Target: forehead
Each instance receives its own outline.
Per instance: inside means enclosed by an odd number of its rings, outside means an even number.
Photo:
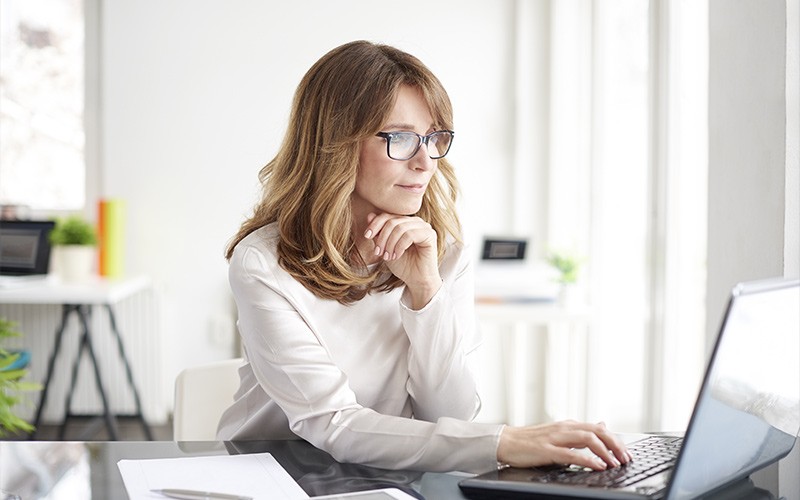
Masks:
[[[395,128],[427,130],[434,125],[432,115],[425,99],[420,89],[406,85],[402,85],[398,90],[393,107],[390,112],[385,121],[385,126],[391,126]]]

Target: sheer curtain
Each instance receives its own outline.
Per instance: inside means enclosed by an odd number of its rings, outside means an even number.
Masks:
[[[585,390],[584,394],[545,398],[544,418],[602,419],[622,431],[682,428],[688,418],[703,365],[706,137],[706,4],[689,0],[592,2],[569,0],[531,2],[517,1],[515,79],[517,153],[514,169],[515,229],[541,235],[533,249],[541,259],[549,250],[562,250],[581,256],[583,265],[578,288],[591,309],[593,317],[587,332],[588,366],[558,367],[561,374],[568,370],[585,372],[584,388],[566,387],[566,391]],[[560,380],[550,372],[547,384],[548,394],[558,390]]]

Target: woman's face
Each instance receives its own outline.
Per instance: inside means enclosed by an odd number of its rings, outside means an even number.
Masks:
[[[358,223],[365,223],[368,214],[385,212],[400,215],[413,215],[420,209],[424,192],[437,167],[437,161],[430,159],[426,145],[422,145],[413,157],[404,161],[392,160],[387,154],[387,139],[377,136],[362,141],[355,190],[351,198],[353,214]],[[416,88],[404,85],[399,90],[394,106],[386,121],[381,128],[380,132],[393,132],[408,131],[425,136],[434,130],[433,119],[420,91]]]

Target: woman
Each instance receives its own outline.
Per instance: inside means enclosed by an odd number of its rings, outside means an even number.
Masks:
[[[471,422],[481,406],[466,357],[480,344],[474,321],[471,263],[462,243],[455,208],[457,184],[452,166],[445,159],[454,135],[451,103],[440,82],[418,59],[392,47],[357,40],[334,49],[312,66],[296,90],[286,137],[276,157],[260,173],[264,194],[252,217],[244,223],[228,248],[229,275],[239,314],[238,324],[248,363],[240,370],[241,384],[232,406],[222,416],[217,437],[228,440],[303,438],[340,460],[394,469],[487,471],[501,462],[523,467],[551,463],[575,463],[601,470],[631,460],[625,446],[601,424],[566,422],[519,428]],[[572,449],[589,447],[597,456],[584,455]]]

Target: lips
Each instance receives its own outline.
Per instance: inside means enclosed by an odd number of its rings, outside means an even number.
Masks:
[[[424,193],[425,189],[426,189],[426,185],[422,184],[413,184],[399,185],[399,184],[396,186],[404,190],[414,193]]]

